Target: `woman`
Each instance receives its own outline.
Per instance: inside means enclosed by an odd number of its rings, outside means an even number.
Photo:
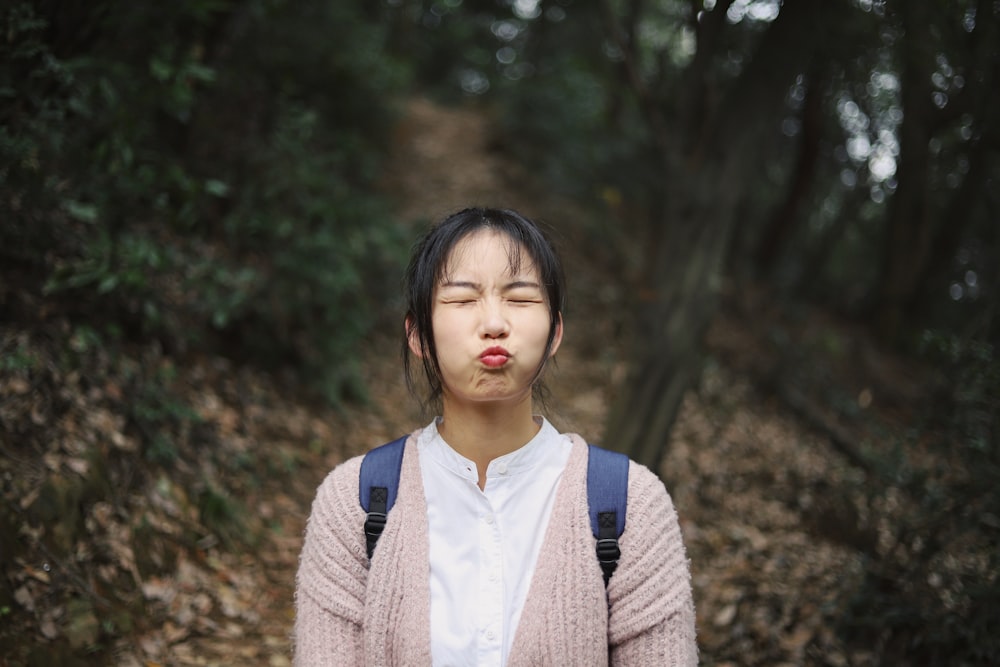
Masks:
[[[337,466],[320,486],[309,520],[297,578],[294,661],[299,665],[691,665],[697,661],[690,577],[676,514],[663,484],[649,470],[633,462],[629,465],[628,504],[619,564],[605,591],[589,523],[586,490],[587,445],[579,436],[559,433],[547,420],[534,414],[533,402],[544,368],[562,343],[564,282],[555,249],[531,220],[509,210],[467,209],[446,218],[416,246],[407,274],[408,311],[405,319],[404,366],[412,389],[411,364],[419,360],[440,416],[406,440],[397,499],[369,563],[362,527],[366,516],[359,503],[360,456]]]

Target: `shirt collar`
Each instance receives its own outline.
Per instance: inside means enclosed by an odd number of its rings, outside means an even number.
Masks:
[[[558,447],[554,446],[562,436],[544,417],[536,416],[535,421],[540,424],[540,429],[530,441],[516,450],[493,460],[487,471],[487,478],[517,475],[546,463],[550,457],[558,456]],[[440,465],[462,477],[478,481],[475,464],[454,450],[441,436],[437,427],[442,418],[438,417],[427,426],[420,435],[417,442],[421,456],[428,455]]]

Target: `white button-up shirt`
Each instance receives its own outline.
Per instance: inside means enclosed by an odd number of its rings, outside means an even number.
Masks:
[[[557,487],[572,447],[570,438],[561,434],[544,418],[535,418],[542,425],[535,437],[520,449],[492,461],[487,469],[485,489],[479,490],[476,465],[453,450],[439,435],[436,421],[422,431],[417,443],[428,512],[430,549],[431,647],[434,667],[478,665],[500,667],[506,663],[552,509]]]

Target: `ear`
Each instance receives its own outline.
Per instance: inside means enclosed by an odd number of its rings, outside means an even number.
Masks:
[[[408,346],[415,357],[422,359],[424,355],[421,345],[420,339],[415,322],[412,316],[407,316],[404,325]]]
[[[549,358],[553,357],[558,349],[561,343],[563,335],[563,321],[561,311],[558,315],[557,321],[555,325],[555,332],[549,356]]]

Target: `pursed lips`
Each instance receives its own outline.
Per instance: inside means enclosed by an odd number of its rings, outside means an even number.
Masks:
[[[483,351],[479,357],[482,363],[488,367],[494,368],[498,368],[507,363],[511,356],[509,352],[505,348],[498,346],[493,346]]]

